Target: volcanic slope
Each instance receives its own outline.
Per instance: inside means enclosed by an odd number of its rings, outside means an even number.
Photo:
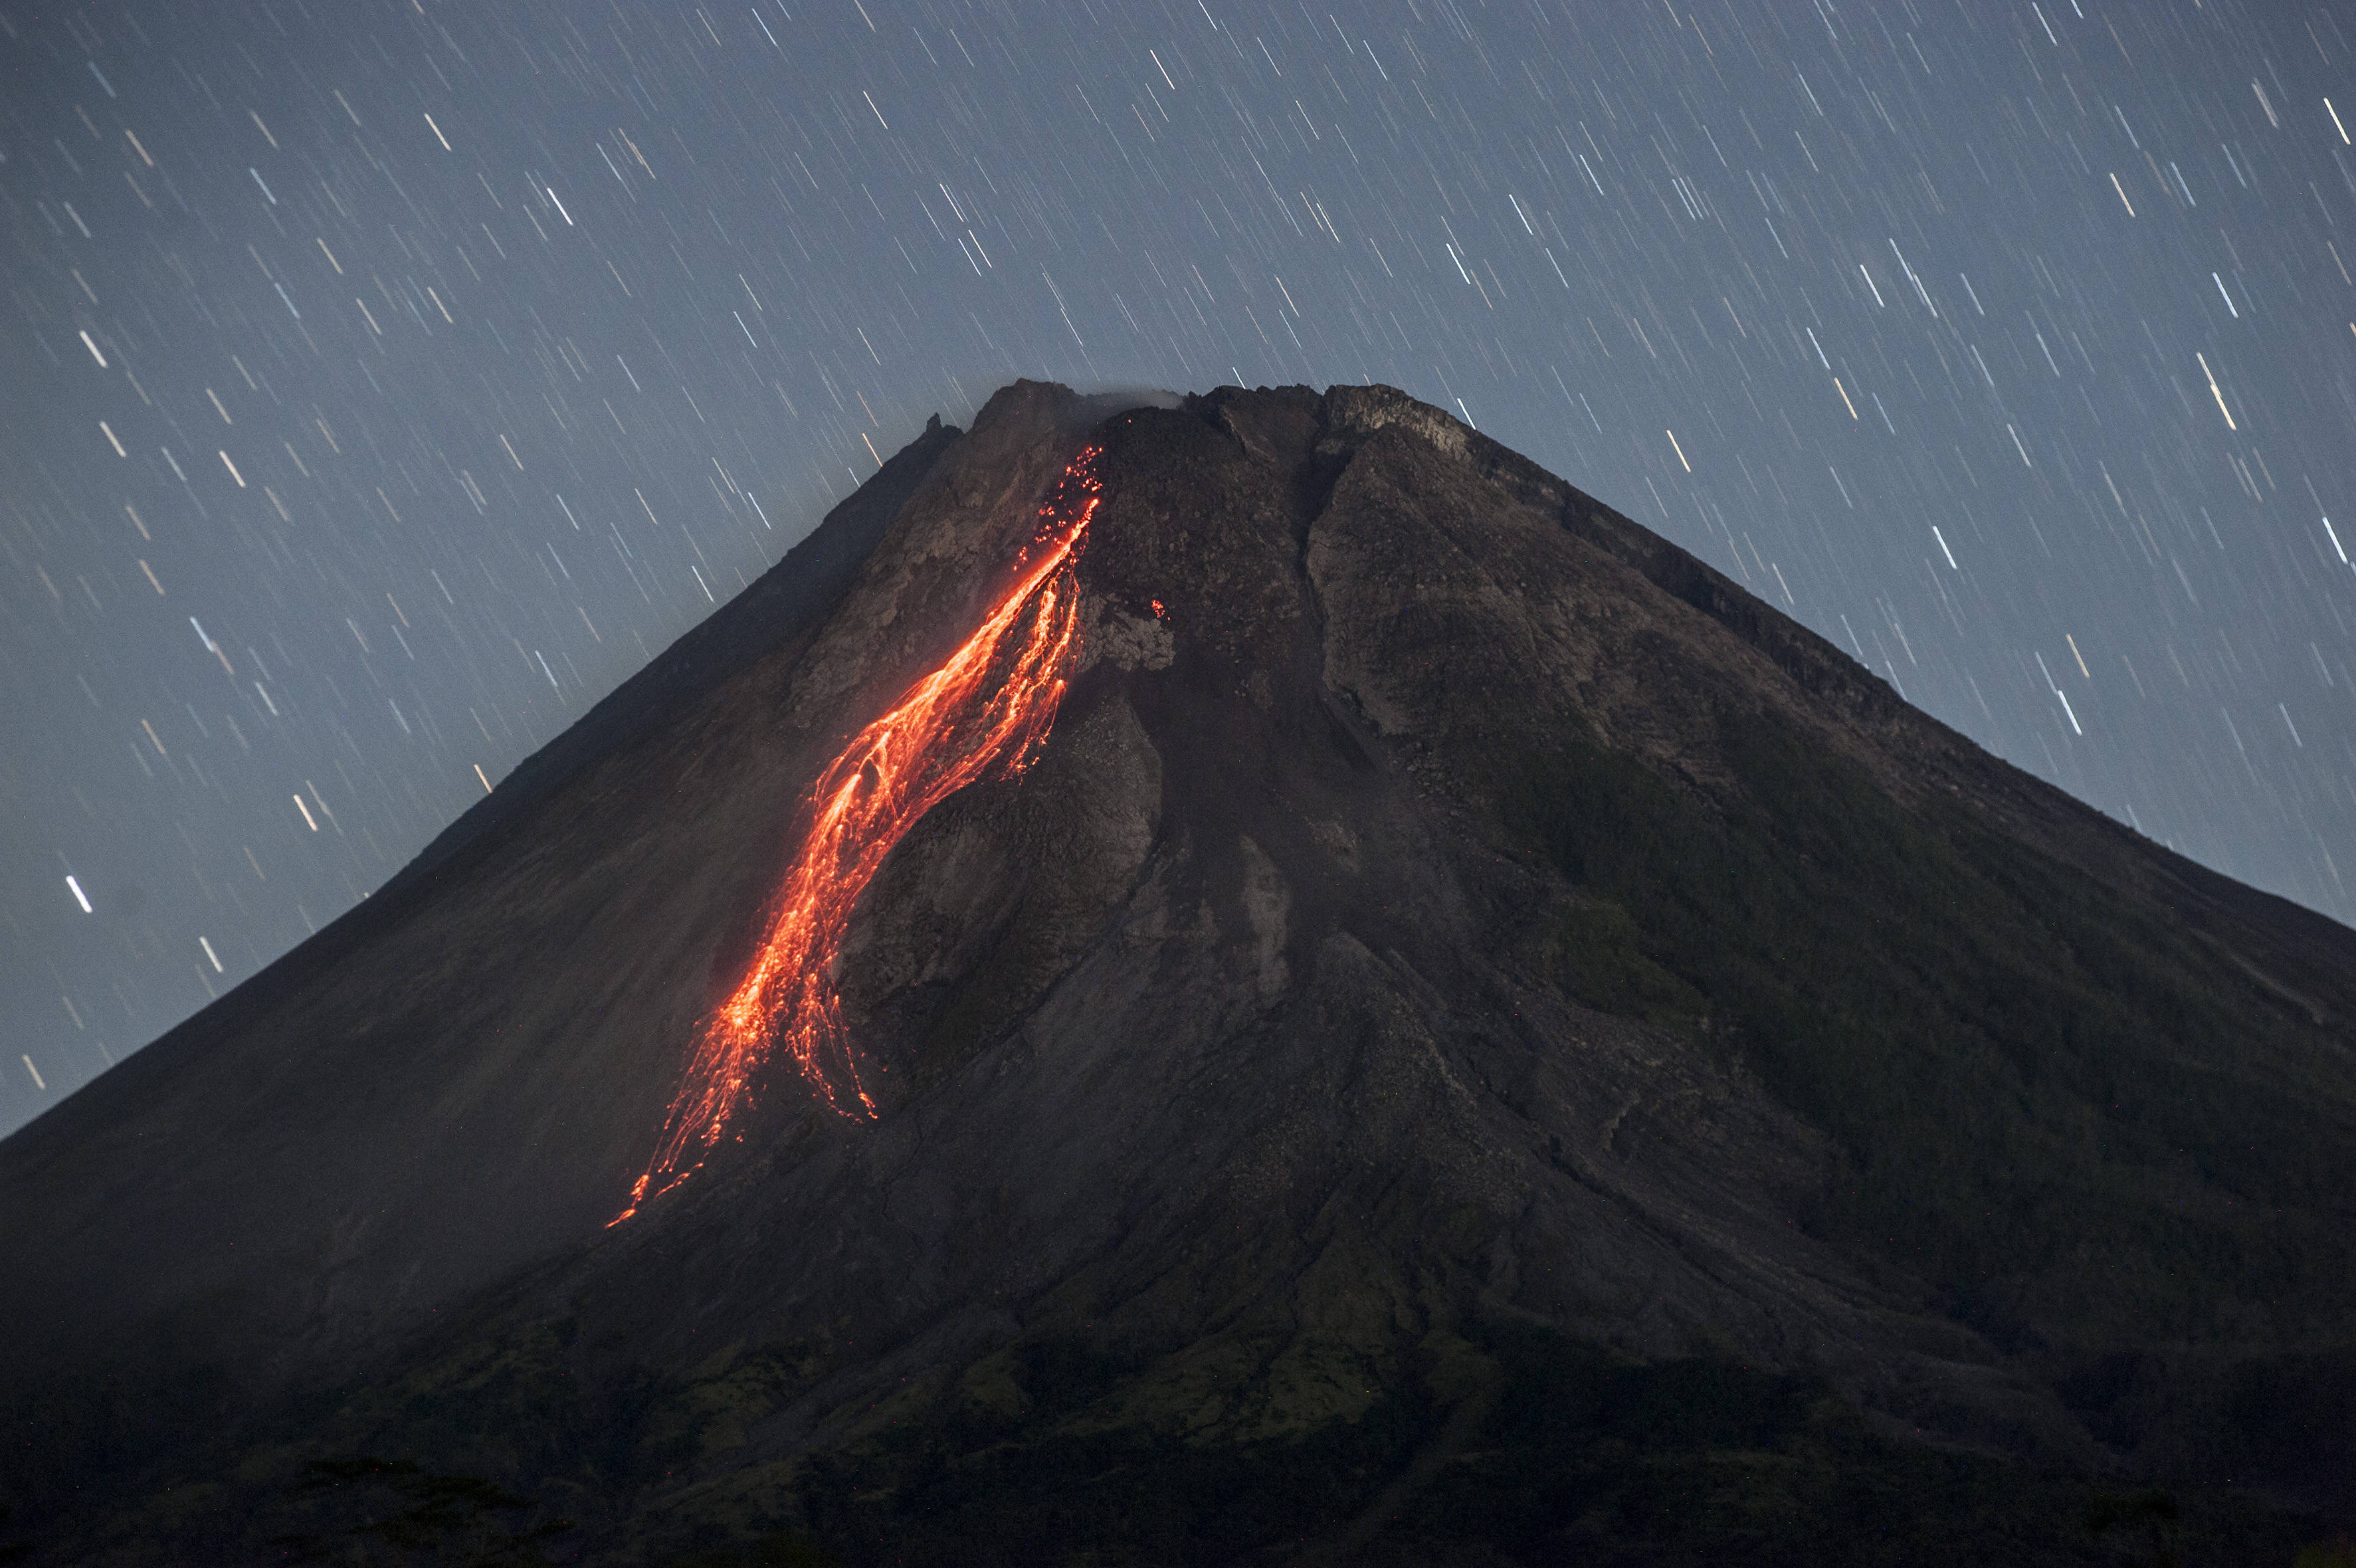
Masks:
[[[2356,1486],[2356,935],[2190,865],[1979,750],[1736,584],[1440,412],[1384,387],[1237,391],[1125,412],[1027,381],[902,454],[781,566],[541,755],[378,898],[0,1147],[10,1488],[30,1546],[62,1562],[444,1547],[627,1561],[1232,1562],[2108,1561],[2129,1546],[2281,1563]],[[815,784],[846,742],[949,655],[1007,591],[1050,485],[1087,444],[1103,489],[1076,566],[1077,640],[1054,725],[1024,772],[995,768],[922,817],[864,889],[830,976],[874,1116],[839,1114],[780,1057],[691,1177],[609,1229],[655,1152],[699,1026],[748,972]]]

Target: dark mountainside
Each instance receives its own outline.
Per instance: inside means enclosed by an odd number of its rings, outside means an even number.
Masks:
[[[2356,1494],[2356,933],[2194,866],[1977,749],[1739,585],[1453,419],[1387,387],[1237,391],[1132,410],[1024,381],[901,453],[777,567],[516,773],[374,899],[0,1146],[0,1556],[61,1562],[1498,1563],[2293,1562]],[[779,1063],[741,1142],[624,1226],[604,1229],[649,1156],[697,1022],[742,976],[808,789],[845,738],[955,648],[1002,588],[1049,481],[1091,439],[1108,488],[1080,564],[1080,671],[1033,768],[957,793],[901,843],[857,909],[839,984],[882,1114],[837,1117]]]

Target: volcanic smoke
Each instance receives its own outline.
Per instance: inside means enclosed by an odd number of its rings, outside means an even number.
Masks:
[[[772,1052],[781,1043],[816,1094],[840,1114],[871,1120],[878,1112],[842,1025],[832,973],[853,907],[892,849],[927,811],[968,783],[1022,773],[1054,724],[1077,645],[1076,563],[1103,490],[1093,446],[1078,453],[1050,489],[1033,539],[1017,558],[1018,575],[980,626],[953,654],[850,741],[811,789],[806,828],[749,971],[731,996],[702,1021],[654,1158],[612,1226],[693,1175],[749,1097]]]

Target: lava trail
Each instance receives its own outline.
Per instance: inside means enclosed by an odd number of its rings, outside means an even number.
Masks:
[[[807,805],[809,819],[750,969],[732,995],[700,1024],[682,1082],[669,1106],[659,1150],[614,1225],[693,1174],[750,1095],[771,1053],[781,1044],[813,1090],[838,1113],[871,1119],[877,1112],[842,1026],[839,998],[830,979],[851,911],[889,852],[930,809],[969,782],[1022,772],[1054,723],[1077,646],[1076,588],[1072,571],[1103,490],[1093,446],[1074,458],[1051,489],[1015,578],[980,626],[952,655],[849,742],[815,784]]]

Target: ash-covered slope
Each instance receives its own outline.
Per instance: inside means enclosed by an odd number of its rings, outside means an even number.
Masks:
[[[1541,1561],[1582,1549],[1833,1558],[1878,1527],[1983,1557],[1998,1541],[2093,1549],[2062,1472],[2204,1477],[2322,1498],[2356,1486],[2347,1392],[2356,1389],[2356,936],[2164,853],[1918,714],[1844,655],[1643,529],[1437,411],[1382,387],[1222,393],[1110,417],[1061,389],[1023,382],[903,464],[882,536],[838,601],[733,648],[431,868],[0,1148],[0,1319],[67,1381],[130,1364],[228,1423],[158,1476],[241,1470],[215,1518],[163,1501],[56,1536],[90,1553],[173,1532],[228,1548],[281,1529],[332,1545],[416,1477],[388,1466],[303,1474],[303,1462],[369,1453],[518,1487],[573,1519],[572,1546],[634,1559],[791,1527],[852,1556],[1023,1560],[1082,1547],[1108,1561],[1235,1561],[1287,1542],[1417,1561]],[[843,740],[954,647],[1006,579],[1042,492],[1093,425],[1106,495],[1078,567],[1082,652],[1055,730],[1028,773],[964,789],[904,840],[858,907],[836,980],[881,1115],[827,1112],[786,1064],[703,1171],[616,1230],[600,1229],[647,1160],[697,1021],[743,974],[803,795]],[[12,1441],[56,1419],[17,1374]],[[2216,1523],[2261,1546],[2297,1521]],[[1915,1437],[2028,1467],[1941,1458]],[[2193,1498],[2180,1530],[2228,1517]]]

